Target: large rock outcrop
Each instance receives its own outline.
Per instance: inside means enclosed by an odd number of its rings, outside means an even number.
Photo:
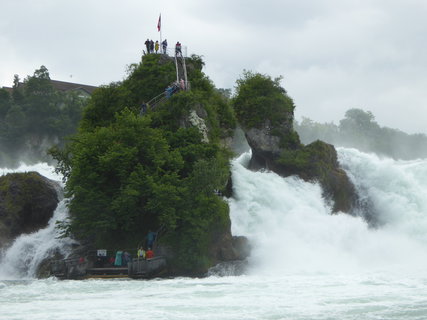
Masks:
[[[50,180],[42,176],[36,172],[30,172],[26,173],[11,173],[0,177],[0,247],[5,246],[22,233],[30,233],[46,226],[53,213],[56,208],[59,201],[56,182]]]
[[[301,145],[298,134],[293,129],[294,110],[295,106],[292,100],[281,86],[278,79],[271,79],[270,77],[258,74],[246,73],[245,79],[238,81],[237,95],[234,101],[237,116],[252,151],[252,158],[250,164],[251,169],[267,168],[283,176],[296,175],[307,181],[317,181],[322,185],[324,197],[333,201],[333,211],[350,212],[356,201],[356,193],[353,185],[339,165],[335,148],[331,145],[318,140],[307,146]]]
[[[243,236],[232,236],[230,232],[222,233],[212,244],[210,248],[210,257],[214,260],[214,264],[222,262],[226,262],[238,260],[244,260],[249,256],[250,252],[250,247],[249,242],[247,238]]]

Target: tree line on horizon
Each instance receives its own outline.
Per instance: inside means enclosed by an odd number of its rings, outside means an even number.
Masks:
[[[408,134],[400,130],[381,126],[375,121],[375,117],[371,112],[356,108],[351,108],[345,114],[344,119],[340,120],[338,125],[332,122],[328,123],[318,123],[304,116],[301,122],[294,121],[294,128],[298,133],[302,143],[307,144],[317,140],[321,140],[339,147],[344,147],[355,148],[365,152],[370,152],[396,159],[407,160],[427,157],[427,136],[421,133],[413,134]]]

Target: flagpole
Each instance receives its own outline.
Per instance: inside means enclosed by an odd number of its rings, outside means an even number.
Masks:
[[[161,12],[159,15],[159,24],[160,40],[160,48],[163,49],[162,42],[162,35],[161,20]]]

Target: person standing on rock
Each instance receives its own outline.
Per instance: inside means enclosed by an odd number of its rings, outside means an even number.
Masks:
[[[159,43],[157,40],[155,43],[155,53],[157,54],[159,50]]]
[[[163,54],[167,54],[167,46],[168,44],[166,38],[162,43],[163,50]]]
[[[147,51],[146,51],[148,55],[150,52],[150,42],[148,38],[145,42],[146,47]]]
[[[150,40],[150,53],[154,53],[154,41],[152,40]]]

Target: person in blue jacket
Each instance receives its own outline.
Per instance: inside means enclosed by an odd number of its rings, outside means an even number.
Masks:
[[[152,248],[153,248],[153,245],[155,241],[157,234],[157,233],[150,230],[147,235],[147,247]]]

